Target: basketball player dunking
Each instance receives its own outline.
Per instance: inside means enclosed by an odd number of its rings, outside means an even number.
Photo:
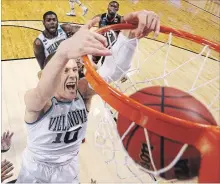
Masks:
[[[47,11],[43,16],[43,24],[45,28],[45,29],[35,40],[33,46],[34,44],[34,53],[37,60],[42,70],[44,67],[46,58],[54,53],[57,49],[60,43],[64,40],[71,36],[77,31],[79,30],[80,26],[73,26],[69,24],[65,24],[59,25],[58,22],[57,14],[51,11]]]
[[[23,153],[21,170],[16,183],[79,183],[79,170],[78,153],[80,148],[81,142],[85,135],[88,120],[87,111],[90,107],[91,98],[95,93],[88,83],[85,78],[79,79],[78,68],[75,59],[87,55],[95,55],[106,56],[104,64],[98,69],[98,73],[108,82],[108,76],[115,80],[120,78],[121,73],[112,65],[109,69],[107,66],[116,64],[124,70],[128,69],[131,63],[131,59],[137,44],[135,40],[129,42],[130,46],[124,47],[118,55],[115,62],[112,62],[114,53],[106,48],[107,42],[105,37],[95,32],[88,30],[99,21],[99,17],[90,21],[85,25],[71,37],[62,42],[54,55],[44,68],[40,79],[36,87],[30,90],[26,93],[24,98],[26,107],[24,120],[25,119],[27,130],[27,146]],[[117,42],[114,44],[115,50],[119,49],[122,42],[134,37],[140,38],[153,30],[157,36],[160,28],[160,21],[158,16],[154,13],[150,11],[141,11],[128,14],[124,16],[125,21],[139,26],[133,31],[123,31],[119,34]]]
[[[53,56],[59,45],[62,41],[71,36],[77,31],[78,31],[80,27],[75,25],[76,26],[73,26],[69,24],[65,24],[59,25],[58,22],[57,16],[54,12],[50,11],[47,11],[43,16],[43,23],[45,27],[45,29],[38,37],[34,42],[34,50],[35,56],[39,64],[41,69],[43,69],[46,64],[51,58]],[[86,140],[81,141],[84,143],[85,141]]]

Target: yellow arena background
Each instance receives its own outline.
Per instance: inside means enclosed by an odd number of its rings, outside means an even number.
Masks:
[[[56,12],[60,23],[65,23],[67,22],[81,25],[86,23],[90,19],[96,15],[106,12],[109,0],[81,0],[81,2],[87,6],[89,10],[84,17],[79,6],[75,4],[76,17],[69,17],[65,15],[69,10],[69,0],[2,0],[2,24],[1,28],[2,32],[2,102],[2,133],[7,130],[14,132],[11,149],[7,152],[2,154],[2,157],[10,161],[14,164],[14,176],[8,180],[16,179],[21,165],[21,160],[22,152],[26,145],[26,129],[24,119],[24,95],[27,90],[37,85],[37,73],[40,69],[34,56],[33,49],[33,42],[44,28],[42,22],[42,17],[45,12],[50,10]],[[213,0],[153,0],[140,0],[135,4],[130,0],[119,0],[120,8],[118,14],[123,15],[132,11],[136,11],[145,9],[156,12],[161,18],[161,25],[163,25],[186,31],[206,38],[212,41],[220,43],[220,5],[219,1]],[[91,112],[90,117],[90,121],[86,137],[87,142],[82,145],[80,153],[80,175],[81,183],[90,183],[92,179],[97,181],[97,183],[111,183],[116,182],[120,183],[127,182],[139,182],[135,178],[124,180],[118,178],[114,166],[106,164],[100,152],[94,145],[94,133],[95,127],[92,123],[97,121]],[[184,39],[174,39],[172,57],[175,64],[180,56],[179,54],[184,48],[189,56],[201,51],[202,46],[188,41]],[[208,76],[203,77],[209,79],[220,73],[219,53],[213,52],[211,59],[211,64],[207,65],[206,69],[210,71]],[[141,45],[142,49],[154,48],[155,44],[159,44],[167,40],[168,36],[161,34],[157,40],[153,41],[149,39],[152,35],[142,39]],[[204,94],[199,94],[202,102],[211,100],[207,97],[211,94],[219,93],[212,89],[219,88],[220,79],[218,79],[208,89]],[[189,73],[181,73],[180,77],[175,79],[174,83],[178,83],[183,75],[187,81],[191,79],[191,66],[188,66]],[[147,176],[143,179],[147,182],[152,182],[151,177]],[[216,109],[220,102],[218,97],[214,105]],[[219,115],[219,111],[214,111],[215,117]],[[183,83],[183,89],[188,83]],[[94,99],[92,106],[96,106]],[[144,66],[147,70],[149,66]],[[157,70],[155,67],[151,70]]]

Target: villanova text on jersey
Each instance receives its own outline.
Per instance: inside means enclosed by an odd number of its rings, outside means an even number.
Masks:
[[[67,39],[67,35],[60,25],[59,24],[57,30],[58,34],[57,36],[51,39],[48,39],[43,33],[43,32],[38,36],[38,40],[39,38],[43,44],[44,48],[44,53],[46,58],[51,54],[55,52],[60,44],[60,43],[66,39]]]
[[[81,109],[83,110],[77,110],[68,112],[67,116],[65,115],[60,115],[55,117],[51,117],[50,120],[48,130],[53,131],[68,131],[69,129],[78,125],[81,125],[87,122],[87,114],[86,109]]]
[[[49,55],[55,52],[62,41],[66,40],[64,39],[62,39],[50,45],[47,49],[48,53],[49,53]]]

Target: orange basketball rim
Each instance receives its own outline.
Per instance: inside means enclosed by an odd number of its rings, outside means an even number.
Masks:
[[[176,118],[154,110],[137,102],[121,93],[117,90],[108,85],[99,75],[93,68],[89,59],[88,56],[84,56],[84,63],[87,71],[86,73],[86,77],[88,81],[93,88],[101,97],[105,101],[124,116],[146,129],[157,134],[173,140],[191,145],[195,147],[200,151],[201,157],[201,165],[200,170],[199,177],[198,181],[202,183],[209,182],[220,183],[220,127],[208,125],[204,125]],[[208,45],[212,49],[220,53],[220,44],[210,41],[199,36],[188,33],[184,31],[174,29],[169,27],[161,26],[160,31],[163,33],[167,34],[172,32],[173,35],[204,45]],[[134,29],[135,27],[129,24],[119,24],[102,28],[97,31],[99,33],[103,33],[111,29],[111,30]],[[157,126],[151,122],[158,122]],[[186,135],[188,136],[181,136]]]

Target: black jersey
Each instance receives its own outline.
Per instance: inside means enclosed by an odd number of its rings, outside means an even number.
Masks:
[[[105,13],[101,15],[101,19],[99,23],[99,28],[104,27],[109,25],[118,24],[121,22],[121,16],[117,14],[116,14],[114,18],[110,19],[108,18],[107,13]],[[108,32],[107,32],[103,35],[107,38],[108,44],[108,46],[112,44],[113,45],[116,40],[119,33],[119,31],[115,31],[115,37],[114,34],[110,31]]]
[[[103,13],[100,18],[99,27],[100,28],[110,25],[122,23],[121,22],[122,17],[119,15],[117,13],[113,19],[109,19],[107,16],[107,13]],[[115,41],[116,43],[117,37],[120,31],[115,31],[115,34],[113,34],[110,30],[108,33],[107,31],[104,35],[107,39],[108,44],[107,47],[114,45]],[[101,57],[102,56],[93,56],[93,61],[97,64],[99,61]],[[103,64],[105,57],[102,57],[101,63]]]
[[[103,27],[114,24],[119,24],[121,21],[121,16],[117,14],[116,15],[113,19],[109,19],[107,16],[107,13],[105,13],[101,15],[101,19],[99,23],[99,26],[100,28]]]
[[[82,70],[81,68],[78,73],[79,73],[79,79],[84,78],[85,77],[84,70],[84,66],[82,66]]]

